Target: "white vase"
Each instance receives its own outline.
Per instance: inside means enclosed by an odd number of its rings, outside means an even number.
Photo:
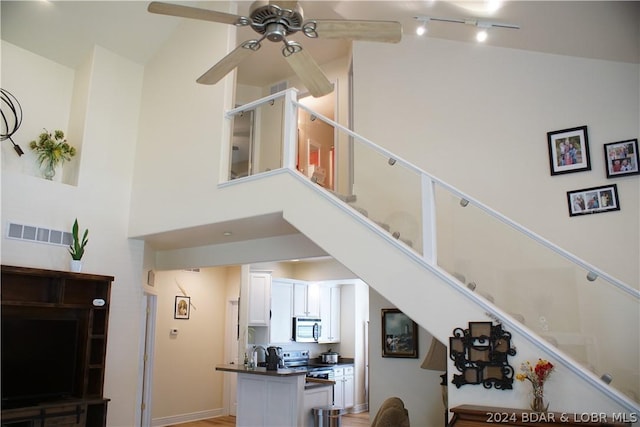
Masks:
[[[81,272],[82,268],[82,261],[80,260],[71,260],[70,263],[70,270],[73,272]]]

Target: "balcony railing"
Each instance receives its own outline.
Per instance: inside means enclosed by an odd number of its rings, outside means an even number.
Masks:
[[[466,286],[511,316],[553,347],[557,348],[635,402],[640,402],[640,335],[638,328],[640,317],[640,292],[509,219],[469,196],[326,117],[311,110],[298,102],[296,90],[288,90],[229,111],[227,115],[234,130],[228,179],[238,179],[280,168],[295,170],[338,198],[377,225],[406,250],[416,253],[429,264],[445,270]]]

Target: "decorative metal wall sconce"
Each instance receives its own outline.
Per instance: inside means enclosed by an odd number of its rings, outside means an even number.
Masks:
[[[494,387],[498,389],[512,389],[514,370],[508,363],[508,357],[516,354],[516,349],[511,347],[511,334],[503,330],[501,325],[495,325],[491,322],[469,322],[469,329],[455,328],[450,339],[450,356],[460,374],[454,374],[452,382],[458,388],[466,384],[481,384],[488,389]]]

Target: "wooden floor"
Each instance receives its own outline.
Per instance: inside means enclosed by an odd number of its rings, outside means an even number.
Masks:
[[[178,424],[168,427],[235,427],[235,417],[229,416],[222,417],[219,417],[197,421]],[[347,414],[342,416],[342,427],[369,427],[369,413],[361,413],[359,414]]]

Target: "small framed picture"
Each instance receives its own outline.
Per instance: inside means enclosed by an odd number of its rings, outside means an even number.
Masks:
[[[640,160],[638,152],[638,139],[629,140],[610,143],[604,145],[607,178],[611,178],[619,176],[640,174],[639,164]]]
[[[190,311],[190,297],[184,296],[176,296],[175,298],[174,319],[189,319]]]
[[[382,357],[401,358],[418,358],[418,331],[417,324],[406,315],[397,309],[382,309]]]
[[[567,192],[567,198],[570,216],[574,216],[606,212],[620,210],[620,206],[618,198],[617,186],[615,184],[607,186],[596,187],[572,191]]]
[[[582,126],[568,129],[549,132],[547,134],[551,175],[555,175],[590,170],[591,168],[588,141],[587,126]]]

